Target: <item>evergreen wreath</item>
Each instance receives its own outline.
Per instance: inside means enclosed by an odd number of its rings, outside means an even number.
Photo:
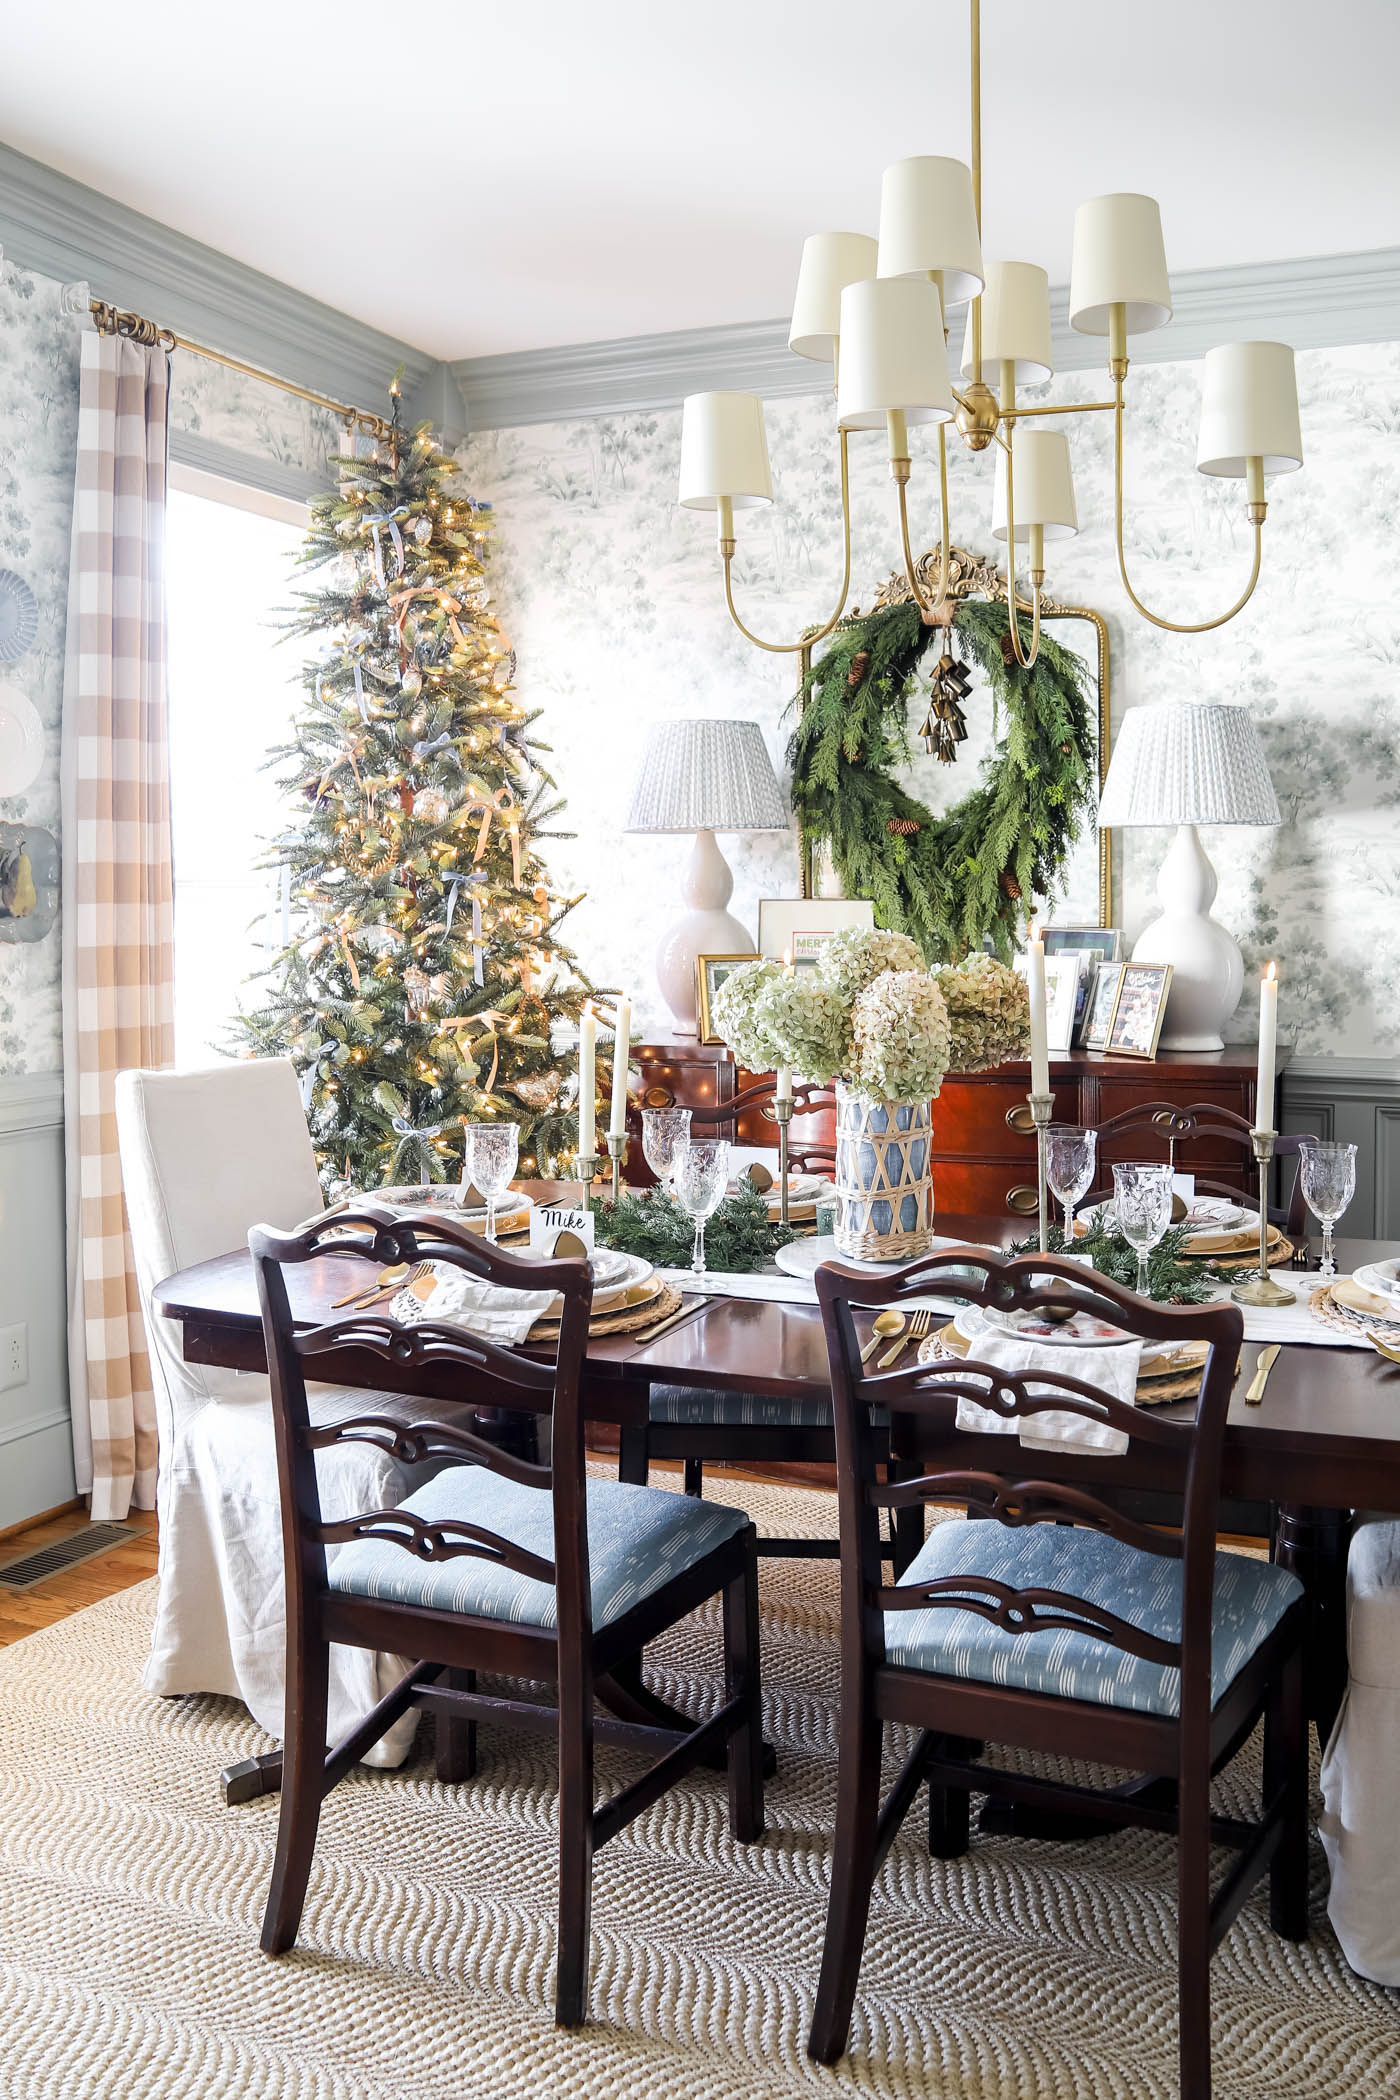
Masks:
[[[956,629],[989,682],[1004,729],[974,791],[939,817],[899,786],[893,769],[910,758],[907,703],[915,673],[929,648],[946,630],[926,623],[914,601],[894,603],[843,624],[804,679],[800,696],[806,704],[789,743],[793,804],[810,842],[827,845],[845,896],[872,899],[879,924],[911,935],[932,961],[956,960],[990,940],[998,956],[1009,961],[1030,896],[1048,894],[1093,805],[1096,764],[1093,712],[1081,658],[1042,632],[1036,662],[1028,673],[1011,656],[1007,607],[999,602],[963,599],[953,612]]]

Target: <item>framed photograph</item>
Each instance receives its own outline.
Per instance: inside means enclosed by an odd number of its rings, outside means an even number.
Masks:
[[[1171,964],[1135,963],[1121,964],[1117,993],[1105,1048],[1110,1054],[1152,1059],[1155,1055],[1172,974]]]
[[[823,945],[838,933],[874,929],[874,906],[870,900],[816,898],[808,899],[762,899],[759,903],[758,950],[763,957],[781,958],[790,954],[795,969],[813,968]]]
[[[718,955],[699,954],[696,959],[698,1036],[701,1044],[718,1045],[723,1039],[713,1032],[711,1016],[714,997],[733,970],[742,964],[756,959],[753,953]]]
[[[1050,926],[1041,929],[1047,958],[1074,951],[1084,956],[1084,966],[1079,979],[1075,1019],[1076,1041],[1082,1041],[1098,968],[1104,962],[1116,962],[1120,959],[1122,934],[1118,928]]]
[[[1080,1047],[1089,1050],[1102,1051],[1106,1049],[1123,964],[1114,960],[1097,963],[1093,971],[1093,982],[1087,999],[1085,1015],[1080,1034]]]
[[[1058,955],[1047,955],[1045,962],[1047,1045],[1051,1055],[1067,1055],[1072,1047],[1080,983],[1085,967],[1083,958],[1078,952],[1068,951]]]

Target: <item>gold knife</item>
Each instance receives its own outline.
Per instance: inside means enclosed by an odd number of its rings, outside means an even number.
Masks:
[[[1258,1405],[1262,1403],[1268,1378],[1282,1346],[1275,1343],[1266,1346],[1260,1353],[1254,1375],[1245,1395],[1246,1405]]]
[[[630,1338],[638,1343],[645,1345],[658,1338],[685,1319],[704,1308],[709,1302],[708,1298],[702,1297],[688,1305],[683,1305],[650,1327],[639,1331]]]

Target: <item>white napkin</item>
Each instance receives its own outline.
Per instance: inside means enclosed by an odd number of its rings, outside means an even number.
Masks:
[[[1083,1347],[1023,1339],[1012,1334],[987,1333],[970,1346],[970,1357],[1020,1375],[1037,1372],[1073,1376],[1131,1405],[1136,1404],[1136,1389],[1142,1352],[1140,1339],[1119,1345]],[[1031,1416],[1006,1417],[966,1399],[958,1400],[956,1427],[971,1433],[1017,1435],[1025,1448],[1053,1449],[1071,1446],[1110,1455],[1128,1450],[1128,1434],[1104,1422],[1061,1409]]]
[[[534,1324],[558,1298],[553,1291],[525,1291],[490,1285],[456,1271],[441,1281],[424,1304],[423,1317],[430,1320],[452,1320],[484,1338],[511,1343],[524,1342]]]

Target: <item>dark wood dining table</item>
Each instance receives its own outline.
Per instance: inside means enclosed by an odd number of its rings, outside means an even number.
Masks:
[[[1301,1576],[1312,1604],[1308,1699],[1320,1733],[1326,1734],[1345,1682],[1344,1572],[1351,1511],[1359,1509],[1400,1515],[1400,1367],[1368,1349],[1297,1344],[1283,1347],[1257,1406],[1244,1400],[1259,1349],[1244,1345],[1223,1449],[1222,1493],[1228,1498],[1274,1506],[1274,1556]],[[650,1344],[621,1334],[592,1338],[586,1359],[585,1406],[592,1420],[626,1427],[647,1421],[650,1388],[657,1382],[809,1399],[829,1391],[821,1316],[814,1305],[715,1296]],[[237,1249],[168,1277],[153,1294],[160,1311],[183,1326],[183,1354],[191,1363],[253,1371],[266,1369],[253,1273],[247,1249]],[[363,1262],[349,1256],[319,1259],[287,1272],[293,1316],[310,1327],[328,1320],[332,1302],[363,1279]],[[1125,1492],[1157,1490],[1153,1447],[1138,1445],[1122,1458],[1037,1452],[1037,1472],[1046,1478],[1071,1479],[1091,1464],[1096,1482]],[[1024,1238],[1024,1219],[939,1216],[938,1233],[985,1247]],[[950,1420],[938,1430],[940,1460],[973,1467],[999,1464],[995,1440],[957,1431]],[[382,1359],[349,1350],[322,1359],[319,1375],[331,1382],[375,1388],[383,1382]],[[494,1404],[489,1388],[464,1395],[431,1369],[413,1374],[413,1393],[480,1407]],[[1342,1271],[1400,1252],[1400,1246],[1375,1241],[1339,1240],[1336,1254]],[[1297,1269],[1277,1272],[1303,1294],[1315,1285],[1317,1274]],[[558,1184],[523,1183],[525,1191],[549,1201],[569,1192]]]

